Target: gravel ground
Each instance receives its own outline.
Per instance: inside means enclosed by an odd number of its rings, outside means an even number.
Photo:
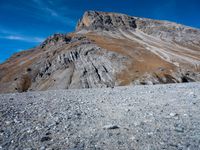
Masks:
[[[167,149],[172,150],[182,149],[185,150],[200,150],[200,83],[188,83],[186,84],[177,84],[146,86],[124,87],[96,89],[70,90],[65,90],[38,92],[31,92],[20,94],[8,94],[0,95],[0,149],[17,149],[32,150],[37,149],[42,150],[49,149],[47,150],[67,149],[71,150],[94,149],[124,149],[147,150]]]

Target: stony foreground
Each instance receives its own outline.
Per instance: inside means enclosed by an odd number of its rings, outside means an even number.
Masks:
[[[31,92],[20,94],[16,94],[0,95],[0,149],[25,149],[27,150],[38,149],[42,150],[47,149],[71,149],[75,150],[88,149],[129,149],[142,150],[167,149],[174,150],[172,149],[194,150],[200,149],[200,83],[181,84],[148,86],[122,87],[114,88],[74,90],[66,90],[39,92]]]

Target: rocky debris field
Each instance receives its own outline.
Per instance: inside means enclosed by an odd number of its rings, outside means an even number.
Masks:
[[[72,90],[63,90],[39,92],[30,92],[19,94],[6,94],[0,95],[0,149],[14,149],[33,150],[37,149],[42,150],[46,149],[51,150],[67,149],[71,150],[94,149],[118,149],[155,150],[165,149],[176,150],[200,150],[200,83],[195,83],[158,85],[120,87],[112,88]]]

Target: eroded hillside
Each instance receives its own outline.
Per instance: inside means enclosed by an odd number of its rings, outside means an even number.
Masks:
[[[13,56],[4,63],[0,65],[0,93],[11,92],[19,92],[35,90],[60,89],[79,88],[111,87],[121,85],[144,84],[176,83],[185,82],[200,81],[200,30],[192,28],[171,22],[154,20],[143,18],[133,17],[122,14],[89,11],[84,14],[82,19],[79,21],[75,32],[68,34],[56,34],[48,38],[39,46],[30,50],[18,53]]]

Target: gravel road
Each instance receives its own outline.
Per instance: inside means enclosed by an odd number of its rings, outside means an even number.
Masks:
[[[67,149],[71,150],[94,149],[111,149],[158,150],[162,149],[177,150],[200,150],[200,83],[188,83],[186,84],[177,84],[146,86],[123,87],[95,89],[71,90],[63,90],[39,92],[31,92],[19,94],[6,94],[0,95],[0,149],[35,150],[35,149],[44,150],[46,149],[51,150]]]

